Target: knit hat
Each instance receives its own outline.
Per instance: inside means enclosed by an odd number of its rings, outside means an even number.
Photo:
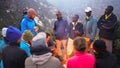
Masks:
[[[8,28],[4,27],[3,29],[2,27],[2,36],[5,37],[6,37],[6,33]]]
[[[46,44],[46,33],[44,32],[39,32],[32,40],[32,46],[46,46],[47,42]]]
[[[106,50],[106,45],[104,41],[102,40],[96,40],[93,45],[93,48],[97,51],[101,51]]]
[[[32,40],[33,36],[34,35],[30,32],[32,31],[26,30],[25,30],[22,36],[25,41],[27,41]]]
[[[86,7],[85,12],[88,12],[92,11],[91,7]]]
[[[6,33],[6,38],[7,38],[9,42],[16,42],[21,38],[22,34],[22,32],[16,28],[12,26],[9,26]]]

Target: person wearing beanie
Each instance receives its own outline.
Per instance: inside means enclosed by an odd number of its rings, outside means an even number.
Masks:
[[[25,61],[25,68],[62,68],[62,66],[59,60],[60,59],[55,58],[57,57],[52,56],[51,50],[49,48],[42,46],[32,46],[31,49],[32,56],[28,57]]]
[[[86,48],[86,42],[84,38],[82,37],[76,37],[73,42],[74,47],[73,45],[74,49],[74,54],[76,54],[72,57],[68,59],[67,64],[67,68],[94,68],[95,60],[94,56],[91,54],[85,52]]]
[[[106,50],[106,45],[104,41],[102,40],[97,40],[93,43],[93,47],[95,51],[95,55],[96,59],[95,68],[118,68],[117,63],[117,59],[115,55],[111,53]]]
[[[28,57],[31,56],[30,49],[31,43],[32,45],[33,33],[32,35],[31,31],[27,30],[26,29],[22,35],[23,40],[22,40],[20,44],[20,48],[21,48],[27,53]]]
[[[22,33],[21,32],[21,31],[16,28],[12,26],[9,26],[6,33],[6,38],[8,39],[9,43],[8,45],[10,46],[6,46],[3,50],[2,52],[2,56],[3,64],[4,68],[24,68],[24,64],[25,60],[27,57],[27,55],[25,51],[20,48],[19,48],[21,40]]]

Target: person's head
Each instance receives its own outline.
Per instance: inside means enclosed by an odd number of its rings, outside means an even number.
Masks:
[[[62,14],[59,10],[56,14],[58,20],[61,20],[62,18]]]
[[[73,46],[74,44],[74,49],[77,51],[81,52],[85,52],[86,46],[86,42],[84,38],[82,37],[77,37],[74,39]]]
[[[102,40],[97,40],[93,43],[93,47],[94,49],[97,53],[101,52],[106,51],[106,45],[104,41]]]
[[[34,19],[36,15],[36,11],[32,8],[30,8],[27,10],[27,14],[29,18]]]
[[[106,7],[108,8],[105,9],[105,14],[107,15],[111,14],[114,9],[113,6],[110,5]]]
[[[92,11],[91,7],[86,7],[85,11],[86,15],[86,16],[90,17],[92,12]]]
[[[23,8],[23,15],[27,15],[27,13],[28,7],[24,7],[26,8]]]
[[[42,46],[46,47],[46,43],[47,45],[46,40],[46,33],[44,32],[40,32],[35,36],[34,37],[32,40],[32,46]]]
[[[22,35],[23,39],[31,45],[32,44],[33,34],[32,35],[31,31],[27,30],[26,29]]]
[[[46,41],[47,43],[50,39],[50,34],[46,32]]]
[[[79,14],[78,16],[77,14],[73,16],[72,19],[73,22],[77,22],[79,18]]]
[[[21,40],[22,33],[19,29],[15,28],[17,27],[9,26],[6,33],[6,38],[8,39],[9,43],[13,43],[18,44],[22,41]]]

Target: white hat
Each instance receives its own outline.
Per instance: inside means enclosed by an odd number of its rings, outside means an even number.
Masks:
[[[86,7],[85,12],[88,12],[92,11],[91,7]]]
[[[2,27],[2,33],[3,37],[6,37],[6,33],[8,28],[4,27],[3,29]]]

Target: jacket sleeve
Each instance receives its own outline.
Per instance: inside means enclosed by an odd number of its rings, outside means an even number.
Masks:
[[[78,30],[80,32],[80,36],[82,36],[84,34],[83,25],[82,23],[78,23],[81,24],[77,27],[79,27]]]
[[[27,31],[28,27],[26,21],[23,19],[21,23],[21,28],[22,34],[26,29]]]
[[[105,20],[106,23],[105,23],[101,26],[105,29],[110,29],[114,28],[117,22],[117,18],[114,14],[110,19],[111,20]]]
[[[102,20],[103,16],[101,16],[97,23],[97,27],[100,29],[103,29],[102,24],[103,24]]]

